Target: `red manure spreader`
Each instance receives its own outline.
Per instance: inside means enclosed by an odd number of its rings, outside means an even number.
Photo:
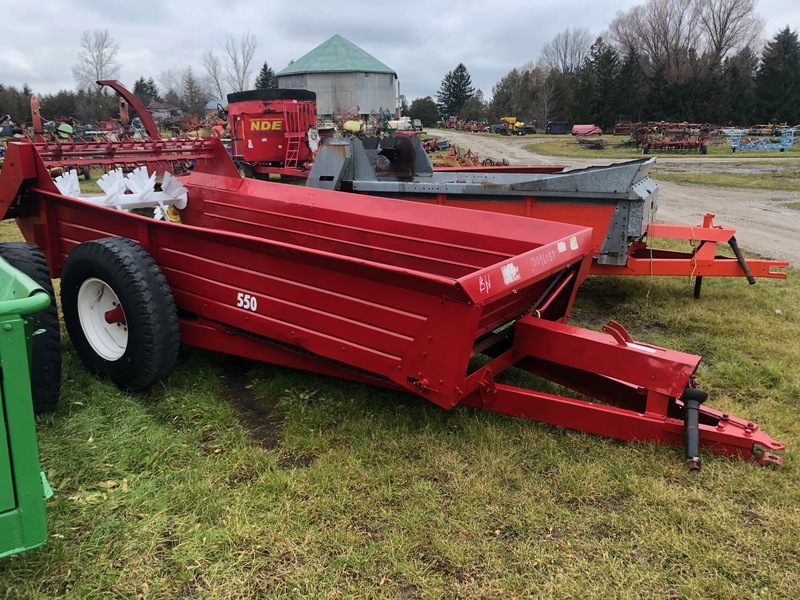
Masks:
[[[785,445],[762,433],[754,423],[708,408],[694,378],[701,357],[634,341],[621,326],[611,321],[600,333],[567,324],[576,294],[592,265],[592,230],[587,226],[287,185],[242,177],[219,139],[190,148],[195,168],[183,177],[154,173],[142,167],[140,158],[160,142],[144,140],[126,152],[109,146],[117,163],[129,162],[129,170],[111,172],[100,181],[104,194],[85,198],[68,175],[54,182],[35,143],[11,142],[0,177],[0,217],[15,218],[32,254],[43,255],[52,278],[60,278],[63,318],[75,350],[85,365],[129,391],[142,390],[171,374],[180,343],[415,393],[446,409],[463,404],[620,439],[684,445],[687,466],[699,468],[701,445],[716,453],[776,464]],[[578,391],[582,399],[502,384],[501,373],[514,366]]]

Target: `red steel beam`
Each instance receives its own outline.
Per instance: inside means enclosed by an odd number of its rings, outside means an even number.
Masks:
[[[682,415],[683,403],[679,400],[685,389],[694,386],[693,376],[701,357],[633,341],[619,325],[609,324],[603,333],[585,330],[564,324],[526,317],[516,322],[513,349],[497,360],[500,370],[510,363],[593,398],[596,402],[549,394],[495,383],[491,371],[487,372],[478,390],[463,400],[464,404],[568,428],[627,441],[649,441],[681,445],[684,440],[685,429]],[[759,431],[757,424],[704,407],[700,407],[699,442],[714,453],[749,458],[760,462],[783,463],[770,452],[786,449],[784,444]]]
[[[642,242],[631,245],[626,265],[612,265],[593,263],[591,273],[608,275],[698,276],[738,276],[786,279],[786,272],[773,270],[788,267],[788,261],[765,259],[741,259],[717,254],[717,244],[721,243],[734,245],[736,229],[713,225],[714,214],[707,213],[701,226],[651,223],[648,227],[647,238],[650,242],[655,238],[684,240],[697,245],[693,252],[685,252],[655,249]]]

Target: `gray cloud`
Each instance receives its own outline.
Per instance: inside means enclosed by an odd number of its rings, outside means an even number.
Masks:
[[[557,3],[541,0],[506,0],[500,8],[491,8],[484,1],[470,0],[447,4],[411,0],[389,7],[366,3],[307,0],[303,3],[207,0],[188,2],[164,2],[160,0],[120,1],[43,0],[5,7],[6,25],[0,61],[0,83],[20,87],[27,82],[36,93],[44,94],[73,88],[72,67],[76,63],[82,30],[106,28],[120,45],[121,79],[129,88],[140,77],[157,79],[162,71],[192,67],[196,74],[203,74],[199,60],[207,49],[218,52],[227,35],[255,34],[258,40],[253,78],[264,61],[278,71],[337,32],[399,73],[401,91],[410,99],[436,94],[443,76],[463,61],[472,76],[473,85],[490,98],[492,88],[509,70],[536,59],[543,45],[568,27],[584,27],[599,36],[618,12],[643,2],[635,0],[562,0]],[[761,0],[758,10],[765,19],[768,38],[787,25],[796,30],[800,24],[800,8],[795,0]]]

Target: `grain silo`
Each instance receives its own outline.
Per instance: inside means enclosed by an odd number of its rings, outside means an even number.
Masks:
[[[316,93],[318,115],[322,117],[332,116],[338,112],[349,111],[357,107],[359,115],[366,117],[381,110],[397,115],[398,91],[397,74],[390,68],[337,33],[332,37],[299,59],[293,62],[277,74],[279,87],[285,89],[305,89]]]

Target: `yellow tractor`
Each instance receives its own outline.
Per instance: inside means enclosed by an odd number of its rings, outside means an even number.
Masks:
[[[505,126],[505,135],[524,135],[523,128],[525,123],[519,120],[515,117],[506,116],[500,118],[501,123]]]

